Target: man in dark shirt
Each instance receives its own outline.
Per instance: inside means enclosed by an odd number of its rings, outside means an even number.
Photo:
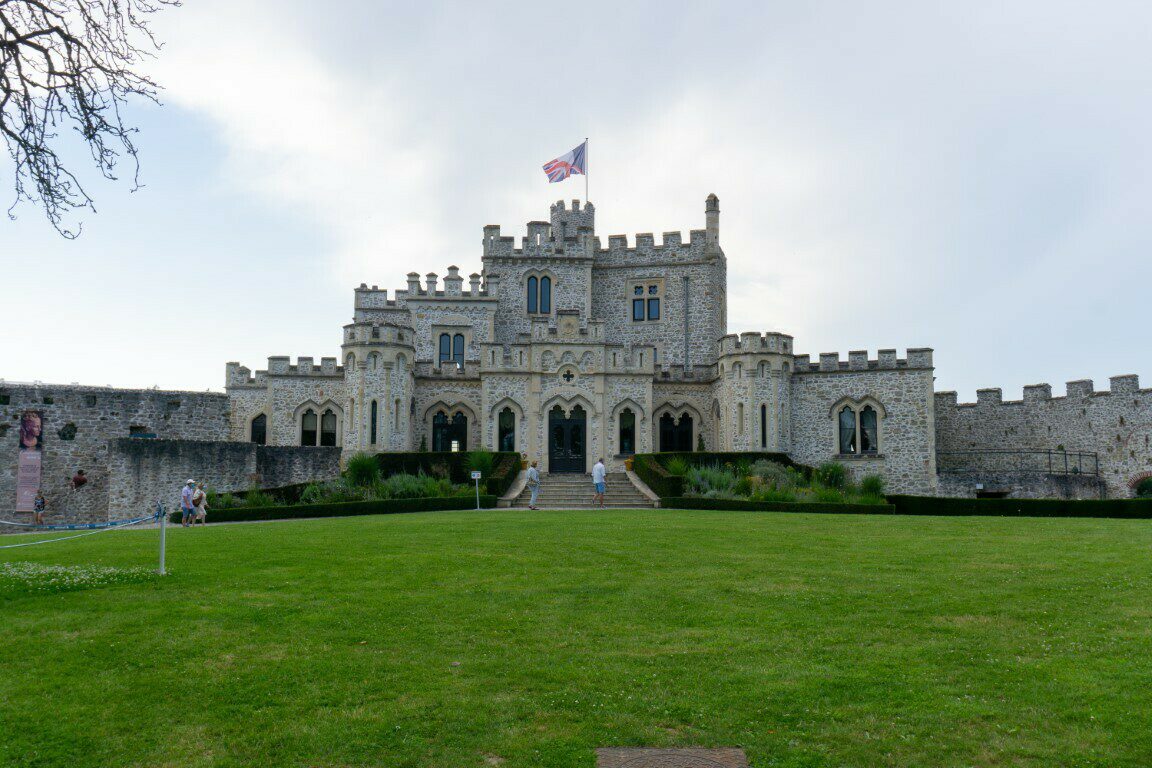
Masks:
[[[85,471],[83,469],[79,469],[72,479],[70,485],[73,490],[76,490],[80,488],[88,482]]]

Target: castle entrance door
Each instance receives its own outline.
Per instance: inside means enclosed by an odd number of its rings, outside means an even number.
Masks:
[[[584,473],[586,464],[585,455],[587,418],[584,409],[578,405],[573,408],[570,414],[566,416],[564,411],[558,404],[549,413],[548,427],[549,441],[549,473]]]

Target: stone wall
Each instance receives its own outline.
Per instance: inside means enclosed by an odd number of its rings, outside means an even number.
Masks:
[[[980,494],[1002,494],[1006,497],[1024,498],[1098,499],[1106,497],[1107,490],[1102,480],[1096,476],[1074,475],[1056,475],[1016,472],[950,472],[938,474],[938,492],[939,496],[972,498]]]
[[[180,492],[186,480],[191,478],[218,492],[240,491],[253,487],[276,487],[303,482],[329,480],[339,475],[341,450],[336,448],[263,446],[250,443],[171,440],[142,440],[117,438],[110,441],[108,448],[108,513],[113,518],[130,517],[151,510],[159,500],[171,511],[179,508]]]
[[[808,356],[797,356],[792,384],[791,415],[791,455],[796,461],[814,466],[829,461],[840,461],[855,480],[872,473],[885,477],[889,492],[934,495],[936,487],[932,350],[910,348],[906,359],[897,359],[895,350],[881,350],[877,359],[869,360],[866,352],[852,352],[848,361],[841,361],[838,354],[821,354],[819,364],[809,363]],[[877,402],[882,409],[879,427],[879,452],[873,455],[844,456],[838,453],[836,411],[841,403],[859,403],[866,400]]]
[[[229,436],[229,404],[225,394],[151,390],[132,390],[73,385],[22,384],[0,383],[0,516],[7,517],[14,513],[19,420],[25,409],[42,413],[43,435],[42,486],[48,502],[48,522],[86,522],[107,519],[109,440],[142,433],[173,440],[227,440]],[[67,486],[76,469],[85,469],[91,481],[75,494]],[[132,442],[147,443],[152,441],[134,438]]]
[[[977,403],[959,405],[955,392],[941,392],[935,394],[936,448],[938,452],[1058,450],[1092,452],[1098,454],[1100,475],[1109,497],[1131,497],[1133,484],[1152,472],[1152,389],[1140,389],[1137,375],[1111,377],[1109,390],[1095,392],[1092,380],[1069,381],[1065,396],[1052,397],[1051,385],[1042,384],[1025,387],[1022,400],[1004,402],[1001,389],[979,389]],[[1003,454],[1005,462],[1015,461],[1011,454]]]

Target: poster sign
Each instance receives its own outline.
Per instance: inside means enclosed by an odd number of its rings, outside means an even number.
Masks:
[[[19,458],[17,472],[17,487],[16,512],[33,512],[35,498],[41,483],[43,437],[43,416],[41,412],[28,410],[21,415],[19,433]]]

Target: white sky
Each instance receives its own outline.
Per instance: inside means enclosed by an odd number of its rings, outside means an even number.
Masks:
[[[1104,389],[1109,375],[1138,372],[1152,386],[1149,332],[1152,93],[1152,6],[1139,3],[587,3],[558,5],[192,0],[157,25],[167,45],[151,68],[166,89],[164,108],[139,108],[144,189],[130,195],[126,182],[91,184],[100,213],[86,215],[80,240],[62,241],[33,206],[19,206],[16,221],[0,220],[0,261],[12,285],[0,307],[4,357],[0,378],[190,389],[221,389],[226,360],[263,368],[268,355],[336,356],[358,283],[402,289],[407,271],[479,270],[481,226],[497,222],[517,237],[557,199],[583,196],[583,179],[549,186],[539,166],[590,136],[591,191],[601,235],[701,228],[706,194],[721,197],[721,242],[729,259],[729,332],[779,330],[795,335],[797,351],[812,353],[926,346],[936,349],[937,385],[972,400],[976,387],[1001,386],[1014,398],[1023,384],[1093,378]],[[0,184],[10,189],[10,166],[0,164]]]

